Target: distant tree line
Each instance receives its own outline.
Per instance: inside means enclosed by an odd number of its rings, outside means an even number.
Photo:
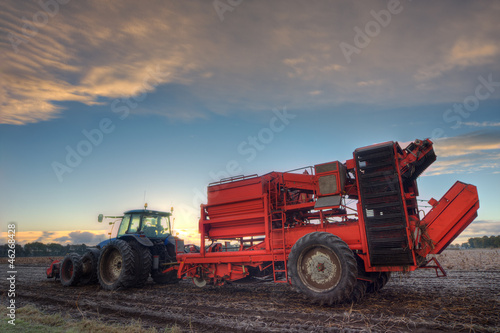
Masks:
[[[35,242],[31,243],[28,243],[23,246],[19,244],[16,244],[15,251],[16,257],[29,257],[64,256],[68,253],[73,252],[81,254],[84,254],[88,247],[88,246],[84,244],[78,245],[63,245],[56,243],[52,243],[46,244],[39,242]],[[9,248],[8,244],[3,244],[5,245],[0,246],[0,257],[7,257]]]
[[[464,243],[461,245],[450,245],[450,249],[457,248],[463,248],[467,249],[472,248],[500,248],[500,236],[482,236],[484,237],[480,237],[470,238],[469,237],[468,242]]]

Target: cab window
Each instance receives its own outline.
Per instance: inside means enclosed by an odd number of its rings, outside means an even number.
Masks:
[[[169,218],[165,216],[157,215],[145,215],[143,218],[142,230],[147,237],[162,237],[169,234],[170,225],[169,224]]]
[[[129,226],[130,220],[130,215],[125,215],[123,218],[118,231],[117,236],[117,237],[121,236],[125,234]]]
[[[131,218],[130,226],[127,232],[128,233],[137,233],[138,230],[140,226],[141,219],[141,215],[139,214],[133,214]]]
[[[170,220],[168,216],[163,216],[158,218],[158,225],[159,233],[163,235],[165,234],[169,234],[170,232]]]

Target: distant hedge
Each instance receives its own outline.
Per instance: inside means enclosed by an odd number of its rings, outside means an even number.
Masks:
[[[16,257],[33,257],[56,256],[63,256],[68,253],[73,252],[81,254],[84,254],[88,247],[88,246],[84,244],[78,245],[63,245],[56,243],[52,243],[46,244],[39,242],[35,242],[31,243],[28,243],[23,246],[19,244],[16,244],[15,249],[15,253]],[[8,250],[10,249],[8,244],[3,244],[5,245],[0,246],[0,257],[8,257]]]
[[[462,245],[450,245],[449,248],[467,248],[465,249],[472,248],[500,248],[500,236],[484,236],[482,237],[469,238],[467,243],[463,243]]]

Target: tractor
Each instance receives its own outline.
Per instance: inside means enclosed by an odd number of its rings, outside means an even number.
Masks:
[[[122,216],[98,216],[99,223],[106,219],[116,219],[109,224],[114,226],[116,222],[120,222],[116,236],[100,243],[94,248],[89,249],[82,257],[76,253],[68,253],[60,264],[59,278],[64,286],[72,286],[99,283],[104,290],[114,290],[133,287],[143,287],[151,274],[154,283],[163,284],[172,284],[178,282],[176,266],[176,258],[175,247],[179,240],[172,235],[170,218],[172,213],[153,210],[148,210],[146,205],[144,209],[126,211]]]

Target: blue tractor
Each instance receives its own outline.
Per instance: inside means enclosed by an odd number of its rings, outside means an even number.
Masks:
[[[95,248],[91,249],[81,257],[77,254],[71,253],[66,256],[61,264],[60,278],[63,285],[67,286],[92,283],[98,281],[102,288],[106,290],[113,290],[134,287],[143,287],[151,274],[154,283],[165,284],[178,283],[176,264],[176,251],[184,251],[183,241],[173,236],[171,226],[171,213],[152,210],[148,210],[146,205],[144,209],[127,211],[121,216],[107,216],[99,215],[98,220],[100,223],[106,218],[116,219],[110,223],[114,228],[115,223],[120,222],[116,236],[100,243]]]

